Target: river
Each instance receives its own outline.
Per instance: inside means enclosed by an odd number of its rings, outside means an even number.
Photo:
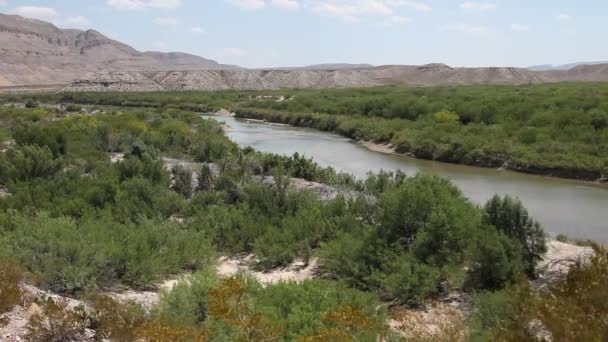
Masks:
[[[603,242],[608,242],[608,188],[596,184],[572,180],[523,174],[514,172],[421,160],[399,155],[387,154],[370,150],[364,146],[341,136],[312,129],[255,122],[229,117],[213,117],[219,121],[223,121],[228,125],[227,135],[242,147],[250,146],[259,151],[290,155],[296,152],[312,158],[320,165],[327,166],[362,177],[369,172],[400,170],[411,176],[419,172],[431,173],[450,178],[474,203],[483,204],[495,194],[509,194],[522,200],[534,218],[543,224],[546,231],[553,235],[561,233],[573,238],[592,239]]]

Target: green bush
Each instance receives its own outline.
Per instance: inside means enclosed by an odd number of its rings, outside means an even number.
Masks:
[[[547,249],[545,241],[545,234],[540,224],[531,218],[527,210],[519,200],[515,200],[508,196],[502,198],[496,195],[488,201],[484,208],[484,222],[495,227],[501,232],[510,238],[518,241],[523,249],[523,256],[525,264],[525,270],[529,275],[533,275],[537,264],[542,260],[543,256]]]

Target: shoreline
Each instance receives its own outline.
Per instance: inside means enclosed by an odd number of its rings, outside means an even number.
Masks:
[[[506,170],[522,174],[561,179],[578,181],[608,189],[608,177],[602,175],[596,176],[593,171],[572,171],[560,169],[538,168],[514,165],[506,162],[501,166],[494,165],[457,163],[453,162],[426,158],[417,156],[411,153],[404,153],[398,152],[396,147],[389,143],[376,143],[369,141],[352,139],[354,138],[335,132],[331,132],[350,139],[364,146],[370,150],[381,153],[410,157],[415,159],[433,161],[449,164],[492,169]],[[296,124],[286,123],[277,120],[273,122],[273,116],[267,116],[262,113],[254,112],[237,112],[235,118],[256,122],[270,124],[278,124],[296,127],[312,128],[322,132],[330,132],[312,126]]]
[[[595,180],[595,181],[578,178],[563,177],[555,176],[548,174],[536,173],[520,171],[520,170],[507,167],[496,168],[479,165],[472,165],[456,163],[452,163],[435,160],[430,160],[417,157],[411,154],[398,153],[395,146],[389,143],[375,143],[371,141],[359,140],[357,143],[372,151],[390,155],[406,157],[421,160],[433,161],[441,163],[486,169],[492,169],[500,171],[504,171],[531,176],[554,179],[561,179],[571,181],[579,182],[608,190],[608,180],[602,182]]]

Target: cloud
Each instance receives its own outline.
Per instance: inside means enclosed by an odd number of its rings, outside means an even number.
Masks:
[[[493,10],[497,8],[497,6],[495,3],[481,2],[465,2],[461,4],[460,3],[460,8],[466,11],[484,11]]]
[[[116,9],[121,10],[137,10],[142,9],[146,7],[146,3],[144,1],[140,0],[108,0],[107,5]]]
[[[278,8],[289,10],[296,10],[300,8],[300,4],[298,1],[294,0],[271,0],[271,5]]]
[[[19,15],[25,17],[37,19],[41,20],[50,21],[54,20],[58,15],[57,11],[55,9],[47,7],[27,6],[22,6],[14,9],[9,12],[13,14]]]
[[[6,0],[0,0],[0,6],[6,6],[8,5],[8,1]]]
[[[394,10],[384,2],[379,0],[359,0],[348,2],[340,1],[321,1],[314,6],[312,10],[319,15],[331,17],[337,17],[347,21],[356,22],[361,20],[365,17],[389,17],[395,14]]]
[[[443,29],[447,31],[458,32],[469,34],[485,34],[489,32],[489,30],[487,27],[480,25],[460,24],[457,24],[453,25],[445,26]]]
[[[207,34],[207,31],[204,29],[200,27],[192,27],[191,30],[192,33],[201,34]]]
[[[568,14],[562,13],[558,15],[557,14],[556,19],[559,21],[568,21],[572,19],[572,17]]]
[[[398,7],[407,7],[415,10],[424,12],[428,12],[432,11],[432,7],[426,3],[420,1],[402,0],[388,0],[387,3],[388,5]]]
[[[530,28],[529,26],[524,24],[519,24],[515,23],[510,25],[510,30],[516,32],[527,32],[531,29]]]
[[[233,5],[242,9],[249,10],[255,10],[265,8],[266,4],[264,0],[230,0],[230,1]]]
[[[181,0],[152,0],[148,1],[147,6],[152,8],[171,9],[175,9],[181,6]]]
[[[172,17],[158,17],[154,19],[154,23],[158,25],[165,26],[173,26],[177,25],[178,21],[178,20]]]
[[[181,0],[107,0],[107,5],[118,10],[140,10],[146,8],[169,9],[175,9],[181,6]]]

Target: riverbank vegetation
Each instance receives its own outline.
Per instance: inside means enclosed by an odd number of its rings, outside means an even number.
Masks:
[[[61,314],[70,308],[51,302],[40,303],[40,310],[30,323],[32,339],[47,339],[61,333],[79,337],[88,326],[105,338],[157,340],[348,340],[375,341],[380,336],[398,339],[387,327],[386,301],[396,305],[421,306],[428,300],[454,292],[506,291],[536,276],[536,266],[546,249],[543,231],[517,199],[495,197],[484,208],[473,205],[450,181],[436,176],[381,173],[361,180],[321,167],[302,156],[282,157],[240,148],[223,136],[220,123],[203,119],[196,113],[168,108],[110,108],[91,114],[56,109],[0,107],[0,125],[6,133],[5,150],[0,156],[0,185],[4,192],[0,200],[0,272],[0,316],[20,303],[18,282],[25,281],[55,293],[78,298],[119,286],[146,290],[168,276],[187,272],[195,275],[163,296],[158,306],[148,313],[100,298],[92,299],[92,312],[72,310],[70,315]],[[257,268],[265,270],[288,265],[294,261],[318,259],[320,280],[264,286],[244,276],[220,278],[214,272],[217,255],[255,254]],[[292,178],[331,184],[355,195],[323,200],[312,192],[295,190],[290,185]],[[69,326],[46,324],[54,320],[73,321]],[[527,308],[515,293],[501,292]]]
[[[239,116],[333,131],[353,139],[392,144],[397,152],[412,155],[418,158],[486,167],[503,167],[518,171],[589,180],[607,178],[608,168],[608,86],[600,83],[559,84],[504,86],[402,87],[385,87],[358,89],[333,89],[311,90],[192,92],[168,93],[88,93],[32,95],[33,101],[164,108],[179,108],[189,110],[206,111],[228,108],[237,112]],[[5,97],[5,101],[23,99],[18,97]]]

